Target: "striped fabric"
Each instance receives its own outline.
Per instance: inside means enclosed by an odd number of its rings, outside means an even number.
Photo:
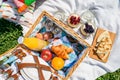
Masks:
[[[0,5],[0,16],[8,20],[13,21],[19,24],[29,27],[33,24],[34,20],[33,22],[33,14],[35,6],[35,3],[34,3],[27,8],[23,13],[19,13],[17,12],[17,8],[13,1],[14,0],[6,0],[8,1],[3,1]]]

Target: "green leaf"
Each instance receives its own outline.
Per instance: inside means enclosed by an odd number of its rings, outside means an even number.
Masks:
[[[107,73],[104,75],[103,75],[96,79],[97,80],[120,80],[120,69],[117,70],[117,71],[109,73]]]

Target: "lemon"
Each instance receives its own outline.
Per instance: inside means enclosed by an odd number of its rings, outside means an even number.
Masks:
[[[25,45],[32,50],[40,51],[41,49],[48,45],[48,42],[47,42],[43,40],[37,39],[39,38],[32,37],[30,38],[24,38],[23,43]]]

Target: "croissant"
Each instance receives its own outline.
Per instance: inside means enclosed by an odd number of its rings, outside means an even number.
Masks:
[[[64,59],[68,59],[69,58],[68,53],[70,53],[74,50],[73,49],[61,44],[61,45],[56,46],[52,46],[51,49],[57,56],[63,58]]]

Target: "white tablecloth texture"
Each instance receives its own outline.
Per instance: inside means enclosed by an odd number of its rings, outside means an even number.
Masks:
[[[53,15],[57,12],[59,11],[65,13],[67,15],[71,15],[69,14],[74,13],[81,14],[82,11],[87,10],[89,9],[95,16],[96,20],[95,21],[97,27],[99,27],[103,28],[107,30],[109,30],[116,33],[116,36],[115,41],[113,45],[111,53],[107,62],[108,63],[103,63],[96,60],[92,59],[88,56],[86,56],[82,63],[78,66],[76,70],[75,70],[70,78],[70,80],[94,80],[98,77],[108,72],[112,72],[120,68],[120,1],[118,0],[47,0],[42,3],[40,2],[42,1],[38,0],[37,3],[37,4],[41,4],[40,5],[36,7],[36,9],[34,13],[34,20],[38,19],[37,18],[43,10],[45,10]]]
[[[37,0],[36,4],[36,8],[34,14],[34,18],[33,20],[35,21],[43,10],[45,10],[51,14],[52,15],[59,11],[63,13],[68,16],[69,15],[72,13],[82,14],[80,13],[82,12],[89,9],[95,16],[96,19],[95,20],[96,26],[99,27],[109,30],[116,33],[116,36],[115,41],[113,45],[111,53],[107,62],[108,63],[103,63],[96,60],[92,59],[87,55],[83,61],[77,68],[73,73],[71,77],[70,76],[70,80],[94,80],[98,77],[108,72],[112,72],[120,68],[120,1],[118,0],[45,0]],[[24,31],[23,29],[24,35],[29,29],[28,27],[24,27]]]

